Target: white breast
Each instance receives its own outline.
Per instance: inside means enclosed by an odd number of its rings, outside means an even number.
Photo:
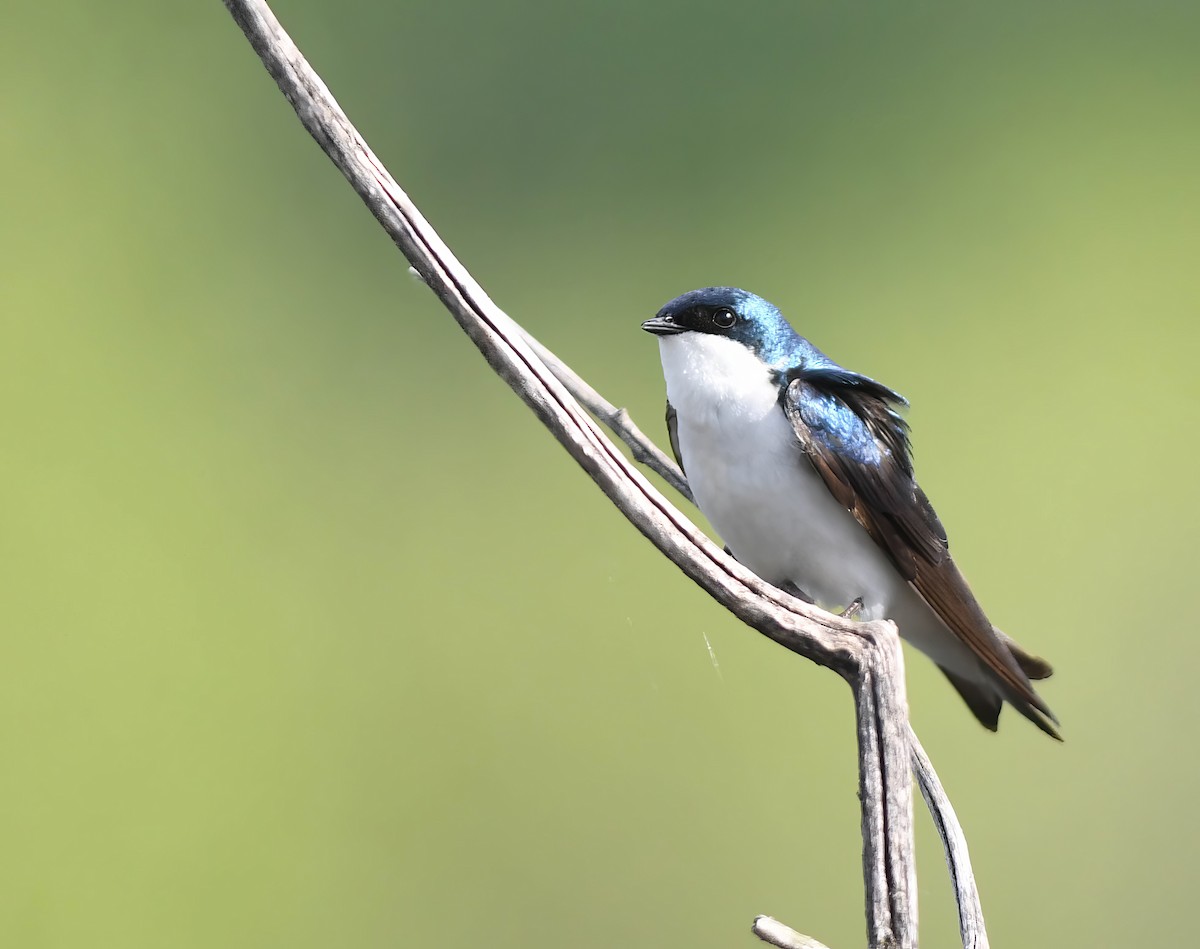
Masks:
[[[760,576],[777,585],[790,581],[822,605],[837,609],[860,597],[864,603],[862,619],[887,617],[896,620],[907,639],[945,665],[958,666],[961,659],[973,670],[974,660],[959,654],[963,648],[894,568],[889,558],[831,493],[798,448],[793,431],[778,402],[778,390],[767,367],[742,344],[709,334],[691,332],[659,338],[668,398],[677,413],[677,434],[684,467],[697,504],[737,559]]]

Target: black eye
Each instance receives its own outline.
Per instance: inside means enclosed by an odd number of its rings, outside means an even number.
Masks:
[[[727,308],[720,308],[713,313],[712,318],[713,324],[720,328],[729,328],[733,326],[736,320],[736,314],[731,310]]]

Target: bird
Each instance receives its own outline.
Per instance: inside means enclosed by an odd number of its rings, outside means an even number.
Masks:
[[[869,377],[842,367],[794,330],[777,307],[752,292],[733,287],[709,287],[688,292],[667,303],[641,327],[658,338],[667,398],[666,419],[671,446],[698,506],[735,559],[768,582],[820,606],[860,620],[891,619],[903,637],[937,664],[981,724],[994,732],[1005,701],[1050,736],[1061,740],[1056,717],[1031,684],[1053,672],[1048,662],[1028,652],[991,623],[950,554],[945,529],[914,476],[908,423],[902,414],[908,403],[899,393]]]

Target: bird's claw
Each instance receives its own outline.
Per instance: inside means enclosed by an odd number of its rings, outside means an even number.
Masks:
[[[863,609],[864,603],[861,597],[856,597],[845,609],[838,614],[841,618],[852,619]]]

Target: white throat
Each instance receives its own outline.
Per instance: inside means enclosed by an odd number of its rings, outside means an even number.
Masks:
[[[733,416],[730,421],[760,418],[775,406],[778,394],[767,366],[743,345],[727,338],[695,332],[660,337],[659,343],[668,399],[680,414],[688,417],[689,424],[702,425],[716,421],[716,416]]]

